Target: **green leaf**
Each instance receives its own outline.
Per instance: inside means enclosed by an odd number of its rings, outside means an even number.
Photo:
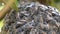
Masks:
[[[4,19],[3,18],[0,22],[0,28],[4,27],[3,26]]]
[[[15,4],[18,5],[18,0],[15,0]]]
[[[0,21],[0,33],[1,31],[1,30],[4,24],[4,19],[3,19],[1,20]]]
[[[18,11],[18,9],[15,3],[10,7],[13,9],[17,11]]]
[[[17,6],[18,2],[19,1],[15,0],[11,7],[12,8],[17,11],[18,11],[18,7]]]
[[[2,10],[4,6],[0,6],[0,10]]]

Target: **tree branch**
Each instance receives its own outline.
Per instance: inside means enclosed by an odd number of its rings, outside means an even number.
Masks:
[[[11,12],[8,10],[11,10],[11,6],[14,2],[14,0],[9,0],[4,7],[0,12],[0,20],[7,14],[5,13]]]

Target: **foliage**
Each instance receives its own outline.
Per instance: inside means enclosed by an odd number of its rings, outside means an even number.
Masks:
[[[18,10],[17,6],[18,2],[19,1],[15,0],[13,4],[10,6],[17,11],[18,11]]]
[[[1,33],[1,28],[2,28],[4,24],[4,20],[3,18],[0,22],[0,31]]]
[[[55,2],[60,2],[60,0],[55,0]]]
[[[0,6],[0,10],[3,10],[1,9],[5,6]]]

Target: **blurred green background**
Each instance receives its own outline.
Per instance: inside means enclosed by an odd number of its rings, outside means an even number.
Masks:
[[[60,0],[55,0],[55,4],[57,9],[60,11]]]
[[[60,12],[60,0],[54,0],[55,4],[55,6]]]

